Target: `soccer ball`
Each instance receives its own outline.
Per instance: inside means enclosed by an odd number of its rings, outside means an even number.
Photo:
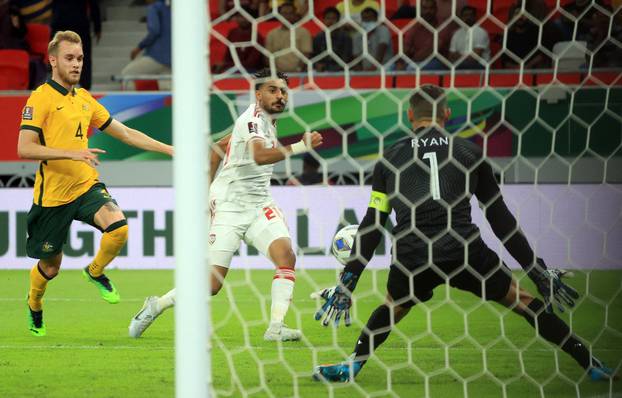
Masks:
[[[339,230],[335,235],[332,242],[332,253],[339,263],[345,266],[350,255],[351,251],[354,241],[356,233],[358,229],[359,225],[349,225]]]

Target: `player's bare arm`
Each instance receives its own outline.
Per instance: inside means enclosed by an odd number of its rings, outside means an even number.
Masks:
[[[158,141],[148,136],[142,132],[131,128],[118,121],[113,119],[109,126],[103,130],[105,133],[115,138],[128,145],[133,146],[146,151],[158,152],[166,155],[173,156],[174,151],[172,146]]]
[[[217,171],[219,167],[222,160],[226,154],[227,147],[229,144],[231,137],[231,133],[223,137],[218,141],[214,144],[213,144],[211,148],[209,162],[210,160],[209,177],[210,182],[214,180]]]
[[[302,140],[296,143],[290,145],[273,148],[267,148],[265,147],[262,139],[252,139],[249,144],[255,162],[260,165],[271,164],[284,160],[288,156],[306,152],[323,144],[323,138],[321,134],[316,131],[304,133]]]
[[[106,153],[104,150],[96,148],[88,148],[80,150],[72,150],[53,148],[47,146],[41,145],[39,137],[37,133],[31,130],[21,129],[19,135],[17,152],[19,157],[23,159],[34,160],[72,160],[84,162],[93,167],[99,165],[98,154],[102,153]]]

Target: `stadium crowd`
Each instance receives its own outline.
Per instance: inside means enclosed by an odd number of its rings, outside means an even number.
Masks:
[[[241,0],[241,9],[235,9],[233,0],[209,0],[210,13],[215,22],[210,37],[210,62],[213,73],[253,72],[269,64],[273,53],[278,70],[290,73],[324,72],[361,71],[413,71],[480,70],[488,67],[496,69],[524,69],[571,68],[622,68],[622,0],[585,0],[561,1],[562,8],[556,8],[556,2],[541,0],[455,0],[392,0],[381,2],[374,0],[330,0],[314,1],[312,8],[307,0]],[[0,0],[0,49],[15,49],[29,51],[30,89],[45,79],[46,52],[37,42],[46,42],[57,30],[72,29],[81,35],[85,49],[85,65],[81,85],[88,89],[91,85],[91,35],[98,41],[103,33],[99,0]],[[121,76],[171,74],[171,21],[170,0],[134,0],[135,5],[148,5],[147,17],[135,23],[146,22],[146,35],[130,54]]]

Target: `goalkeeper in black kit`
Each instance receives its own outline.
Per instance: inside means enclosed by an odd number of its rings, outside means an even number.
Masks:
[[[318,366],[314,372],[314,379],[335,382],[346,382],[354,379],[373,351],[387,339],[393,326],[406,316],[414,305],[430,300],[435,287],[448,282],[450,286],[470,292],[485,300],[493,300],[511,309],[536,329],[539,335],[572,356],[593,380],[610,380],[614,372],[603,365],[571,331],[567,324],[553,312],[553,303],[563,312],[563,305],[573,307],[579,293],[562,281],[563,271],[548,269],[542,259],[537,258],[504,201],[490,165],[484,160],[482,149],[469,141],[444,133],[444,124],[450,114],[442,88],[424,84],[411,95],[408,116],[413,128],[411,135],[390,146],[375,166],[369,207],[359,227],[350,258],[335,288],[325,290],[321,295],[326,301],[314,317],[326,326],[332,321],[337,325],[343,316],[346,327],[350,324],[351,297],[360,276],[382,238],[382,229],[391,211],[395,211],[397,223],[393,230],[393,256],[388,278],[386,302],[375,309],[360,335],[349,360],[340,364]],[[535,284],[543,300],[535,297],[519,286],[508,268],[482,240],[477,226],[472,223],[470,199],[473,194],[484,207],[485,215],[495,234]]]

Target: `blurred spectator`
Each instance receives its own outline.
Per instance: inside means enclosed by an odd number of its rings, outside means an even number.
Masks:
[[[510,10],[510,23],[507,32],[506,45],[505,49],[506,53],[501,60],[505,68],[518,68],[522,62],[525,69],[535,69],[548,67],[549,63],[547,57],[540,51],[538,51],[539,39],[539,26],[529,19],[528,16],[521,11],[520,5],[515,5]]]
[[[448,19],[454,17],[454,15],[452,12],[452,4],[455,4],[455,13],[456,17],[452,19],[457,19],[460,12],[467,4],[467,0],[437,0],[437,17],[439,25],[443,23]]]
[[[17,6],[10,4],[10,0],[0,0],[0,49],[12,49],[29,50],[26,39],[27,29],[22,16]]]
[[[323,184],[323,174],[319,171],[320,167],[320,163],[312,154],[308,153],[303,156],[302,174],[296,176],[291,178],[287,181],[287,185],[314,185]],[[327,184],[332,185],[331,180]]]
[[[26,37],[27,33],[27,27],[18,7],[7,0],[0,0],[0,49],[15,49],[27,51],[30,50]],[[33,89],[37,87],[46,80],[47,72],[47,68],[41,56],[31,54],[29,58],[29,89]]]
[[[256,49],[256,45],[252,41],[252,23],[239,13],[232,18],[237,22],[238,26],[234,28],[228,33],[227,38],[228,42],[233,43],[245,43],[245,45],[240,47],[236,46],[234,50],[230,49],[227,51],[222,65],[218,65],[215,69],[215,72],[219,73],[235,66],[231,51],[236,51],[240,64],[248,73],[252,73],[263,67],[263,55]],[[257,34],[257,45],[264,46],[263,38]]]
[[[25,23],[36,23],[49,24],[52,18],[52,4],[53,0],[12,0],[11,4],[15,5],[19,8],[20,12],[24,19]]]
[[[339,3],[336,6],[337,9],[344,18],[344,19],[359,23],[362,21],[361,15],[363,11],[368,8],[372,8],[378,12],[380,11],[380,5],[378,1],[374,0],[344,0]]]
[[[448,68],[438,56],[446,56],[450,40],[455,29],[453,24],[447,25],[437,32],[436,39],[434,33],[439,25],[439,21],[437,17],[437,5],[435,0],[421,0],[419,3],[420,10],[419,11],[421,19],[417,18],[417,23],[405,33],[404,46],[406,55],[419,66],[422,70],[442,70]]]
[[[150,75],[171,74],[171,10],[170,3],[161,0],[157,0],[147,9],[147,35],[130,53],[131,62],[122,69],[121,76],[144,75]],[[167,82],[160,88],[167,88],[171,84]],[[133,81],[130,87],[133,88]],[[137,56],[142,52],[142,56]]]
[[[416,8],[412,5],[410,0],[398,0],[398,8],[393,15],[390,16],[390,19],[412,19],[416,18]]]
[[[380,65],[386,65],[393,56],[393,52],[391,35],[387,27],[383,24],[378,22],[378,11],[373,8],[365,8],[361,14],[361,26],[366,33],[367,37],[367,48],[368,56],[363,59],[358,67],[366,71],[377,70],[377,65],[370,58],[370,57],[377,61]],[[359,33],[353,42],[353,55],[356,57],[363,53],[363,40]]]
[[[256,18],[260,16],[260,0],[240,0],[240,4],[241,8],[253,17]],[[219,15],[222,15],[231,9],[235,7],[234,0],[219,0]]]
[[[333,7],[329,7],[324,10],[323,21],[324,25],[330,29],[328,33],[332,44],[332,51],[314,63],[315,69],[319,71],[338,71],[343,70],[341,64],[337,62],[336,58],[340,58],[346,64],[352,60],[352,39],[342,26],[337,27],[335,26],[339,21],[341,16],[338,10]],[[321,31],[313,40],[313,55],[314,57],[327,51],[327,40],[325,31]]]
[[[91,33],[91,24],[92,22],[97,43],[101,38],[101,20],[98,0],[53,0],[52,7],[51,37],[58,31],[72,30],[81,37],[84,56],[84,60],[80,80],[80,86],[88,90],[91,88],[92,74],[92,56]]]
[[[308,0],[276,0],[276,10],[274,10],[278,12],[278,8],[282,5],[286,3],[291,3],[294,7],[295,11],[299,16],[303,16],[307,14],[308,10]],[[262,16],[272,13],[273,11],[273,0],[259,0],[259,15]]]
[[[622,48],[613,40],[617,40],[618,43],[622,42],[622,27],[614,23],[612,26],[611,34],[609,34],[609,27],[612,18],[600,11],[596,11],[592,15],[591,27],[587,42],[587,47],[592,53],[592,68],[603,68],[622,67]],[[590,57],[588,54],[587,64],[589,67]]]
[[[597,4],[602,7],[603,3],[602,0],[574,0],[563,7],[565,13],[562,14],[562,26],[565,40],[587,41],[592,24],[592,14],[597,10],[592,5]],[[571,15],[567,18],[567,13]]]
[[[307,29],[301,26],[296,28],[294,33],[295,43],[291,44],[291,31],[292,27],[286,25],[293,24],[297,22],[299,18],[295,11],[293,4],[289,3],[284,3],[279,7],[278,12],[290,24],[283,24],[279,27],[269,32],[266,39],[266,48],[270,53],[283,52],[283,54],[278,55],[275,60],[276,68],[282,72],[299,72],[306,69],[305,58],[299,56],[298,52],[302,53],[302,56],[309,58],[312,52],[312,39],[311,35]]]
[[[455,31],[451,40],[449,52],[449,58],[454,64],[459,63],[456,67],[458,69],[479,69],[484,68],[486,63],[490,60],[490,43],[488,33],[478,25],[475,25],[476,19],[476,8],[469,6],[464,6],[460,12],[460,16],[466,27],[461,27]],[[459,60],[463,57],[466,57],[461,61]]]

